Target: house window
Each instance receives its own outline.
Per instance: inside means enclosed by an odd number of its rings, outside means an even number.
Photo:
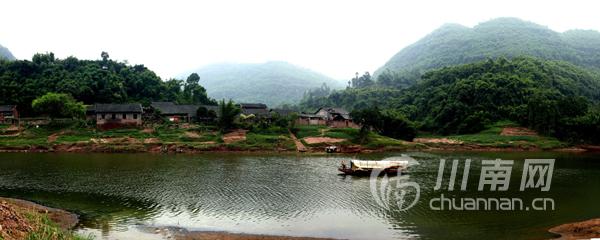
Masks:
[[[138,115],[137,114],[133,114],[133,119],[137,119]]]
[[[101,114],[101,119],[105,119],[105,114]]]
[[[116,118],[116,114],[113,113],[112,115],[112,119],[115,120]]]
[[[122,119],[126,119],[126,114],[122,114]]]

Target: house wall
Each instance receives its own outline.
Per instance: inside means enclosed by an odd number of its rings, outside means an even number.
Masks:
[[[331,120],[333,121],[329,121],[328,126],[335,128],[359,128],[359,126],[351,120]]]
[[[17,110],[15,109],[17,108],[13,108],[11,112],[0,112],[0,123],[5,124],[14,124],[17,122],[18,122],[19,115]]]
[[[96,116],[96,122],[97,126],[104,128],[111,128],[127,126],[140,126],[142,123],[142,113],[97,113]],[[134,119],[134,115],[137,115],[137,119]],[[113,120],[113,114],[115,118]]]
[[[303,118],[299,118],[296,120],[296,124],[299,125],[327,125],[325,120],[323,119],[315,119]]]

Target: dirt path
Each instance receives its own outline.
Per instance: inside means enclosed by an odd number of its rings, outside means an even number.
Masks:
[[[224,143],[228,144],[231,143],[246,140],[246,136],[247,130],[242,130],[240,129],[223,135],[223,139]]]
[[[325,137],[306,137],[302,139],[308,144],[327,143],[337,143],[346,141],[346,139],[337,138]]]
[[[505,136],[538,136],[537,132],[534,131],[530,129],[521,127],[506,127],[501,131],[500,135]]]
[[[298,152],[306,152],[307,150],[307,149],[297,137],[290,131],[290,136],[294,142],[296,146]]]

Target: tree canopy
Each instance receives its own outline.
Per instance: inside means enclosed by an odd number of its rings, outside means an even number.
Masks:
[[[35,99],[32,103],[32,107],[35,112],[40,114],[49,116],[51,119],[58,118],[83,118],[85,115],[85,107],[82,102],[77,102],[73,97],[68,94],[59,93],[55,93],[49,92],[42,96]]]
[[[23,116],[32,115],[31,102],[35,99],[49,92],[56,92],[65,93],[86,104],[140,102],[145,105],[153,101],[172,101],[184,103],[205,104],[217,104],[214,100],[208,98],[204,89],[196,83],[192,84],[175,79],[164,81],[153,72],[142,65],[130,65],[109,59],[108,53],[103,52],[100,60],[80,60],[74,57],[69,57],[65,59],[56,59],[53,53],[35,54],[31,60],[0,61],[0,104],[17,104]]]

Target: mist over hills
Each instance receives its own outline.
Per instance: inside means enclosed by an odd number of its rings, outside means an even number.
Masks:
[[[470,63],[490,58],[503,57],[531,56],[543,59],[567,61],[573,64],[587,68],[600,68],[600,32],[589,30],[570,30],[563,33],[556,32],[544,26],[515,18],[498,18],[479,24],[472,28],[456,24],[445,24],[420,40],[404,48],[393,56],[387,63],[375,72],[376,77],[387,71],[396,74],[396,82],[392,84],[403,88],[412,85],[424,73],[430,70],[448,66]]]
[[[273,61],[258,64],[242,63],[225,63],[208,65],[191,72],[197,72],[201,78],[200,84],[206,88],[209,96],[217,100],[224,99],[232,99],[237,102],[261,102],[273,107],[283,104],[296,104],[303,96],[304,92],[315,87],[319,87],[324,83],[333,89],[338,89],[344,86],[343,81],[339,81],[314,71],[285,62],[279,61]]]
[[[1,45],[0,46],[0,59],[15,60],[15,58],[9,50],[5,47]]]

